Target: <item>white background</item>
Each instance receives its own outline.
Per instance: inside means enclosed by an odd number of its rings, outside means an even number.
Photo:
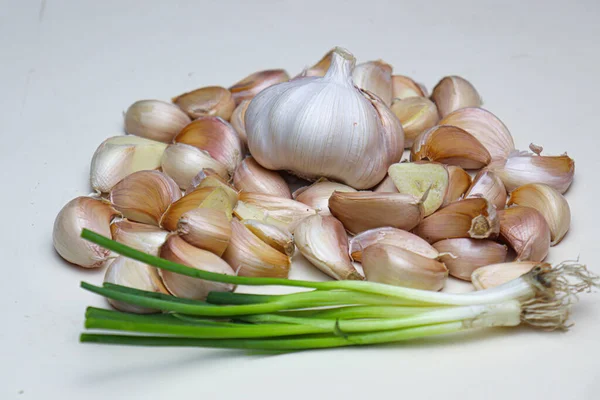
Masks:
[[[547,154],[569,153],[576,161],[576,179],[567,195],[573,211],[572,229],[563,242],[551,251],[550,262],[580,257],[600,273],[598,246],[598,182],[600,145],[598,124],[600,1],[578,1],[340,1],[336,3],[323,1],[40,1],[0,1],[0,156],[2,228],[0,232],[1,264],[0,399],[232,398],[290,399],[329,398],[592,399],[600,393],[599,353],[600,345],[600,294],[584,296],[571,315],[577,324],[569,333],[546,333],[523,329],[507,329],[442,340],[430,340],[401,345],[317,351],[271,356],[219,350],[130,348],[78,344],[86,305],[105,305],[103,300],[78,288],[80,280],[101,283],[103,271],[87,271],[67,265],[52,251],[51,225],[57,212],[71,198],[88,193],[88,164],[97,145],[107,137],[122,132],[122,113],[134,100],[150,98],[166,99],[196,87],[215,84],[227,86],[256,70],[281,67],[295,75],[337,44],[350,49],[360,61],[381,58],[393,65],[396,73],[409,75],[431,87],[446,74],[464,75],[481,91],[486,107],[499,116],[512,131],[518,148],[525,149],[530,142],[544,145]],[[293,276],[308,275],[297,267]]]

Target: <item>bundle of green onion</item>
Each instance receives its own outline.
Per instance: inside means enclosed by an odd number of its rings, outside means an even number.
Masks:
[[[180,298],[106,283],[102,288],[83,282],[83,288],[110,299],[138,306],[162,310],[162,315],[138,315],[89,307],[86,313],[85,328],[128,332],[134,334],[120,335],[83,333],[81,342],[154,346],[186,346],[287,351],[396,342],[425,337],[497,326],[516,326],[523,323],[546,330],[566,329],[569,310],[578,293],[600,286],[600,279],[576,261],[564,262],[553,268],[543,263],[521,277],[496,288],[462,294],[451,294],[412,289],[364,281],[315,282],[272,278],[253,278],[218,274],[191,268],[144,253],[84,229],[82,237],[114,252],[164,270],[201,279],[238,285],[275,285],[313,289],[305,292],[283,295],[255,295],[220,292],[212,292],[205,302]]]

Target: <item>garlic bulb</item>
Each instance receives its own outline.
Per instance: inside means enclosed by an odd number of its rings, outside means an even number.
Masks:
[[[351,261],[349,256],[347,235],[342,224],[338,220],[331,216],[324,216],[317,214],[302,220],[297,226],[294,231],[294,238],[295,242],[303,256],[324,273],[335,279],[342,280],[362,280],[363,278],[356,270]]]
[[[304,204],[294,200],[266,194],[258,193],[248,193],[244,192],[239,194],[239,201],[255,210],[259,215],[247,214],[237,208],[241,213],[236,213],[240,219],[254,219],[265,222],[270,223],[274,220],[280,222],[273,224],[277,227],[292,231],[297,223],[305,217],[315,214],[316,210]]]
[[[323,78],[302,78],[279,84],[266,89],[255,97],[246,111],[246,130],[250,152],[259,164],[270,170],[287,170],[301,177],[312,179],[323,177],[332,178],[357,189],[370,188],[382,180],[389,165],[400,160],[404,143],[404,136],[400,122],[385,105],[377,106],[377,100],[363,93],[354,86],[351,75],[355,60],[351,54],[339,47],[333,53],[331,67]]]
[[[161,249],[161,257],[174,262],[179,263],[197,269],[227,275],[235,275],[235,271],[226,262],[216,255],[208,251],[197,248],[189,244],[177,235],[171,235]],[[165,286],[171,294],[178,297],[204,301],[210,292],[226,292],[233,291],[235,285],[204,280],[179,274],[165,270],[159,270],[159,273]]]
[[[370,92],[376,95],[388,106],[390,106],[392,102],[392,66],[381,60],[362,63],[357,65],[352,72],[352,78],[354,82],[359,88]]]
[[[492,171],[485,169],[479,172],[475,177],[472,184],[465,195],[465,198],[480,197],[486,198],[491,203],[498,209],[500,210],[504,209],[506,205],[507,193],[501,179]]]
[[[80,237],[82,229],[86,228],[107,237],[111,237],[110,223],[113,218],[119,214],[105,201],[89,197],[77,197],[65,205],[58,214],[54,223],[53,232],[53,244],[58,254],[68,262],[87,268],[100,268],[110,255],[109,251]]]
[[[538,211],[530,207],[520,206],[515,206],[507,209],[498,211],[498,215],[500,223],[500,237],[512,247],[517,254],[517,261],[540,261],[544,260],[548,253],[550,245],[550,230],[548,225],[542,214]]]
[[[425,89],[420,85],[410,78],[405,76],[399,75],[392,75],[392,94],[394,99],[404,99],[414,97],[428,97]]]
[[[462,168],[457,166],[447,166],[449,176],[449,180],[447,192],[443,202],[442,207],[444,207],[452,202],[460,199],[465,193],[471,185],[471,178],[469,174]]]
[[[212,170],[210,169],[202,169],[192,180],[191,185],[187,188],[186,193],[190,193],[196,189],[208,187],[218,188],[222,188],[225,192],[229,198],[232,205],[236,204],[238,200],[238,192],[226,181]]]
[[[170,231],[176,231],[179,220],[182,216],[189,211],[199,208],[208,208],[223,211],[230,220],[232,216],[233,205],[227,193],[222,188],[208,187],[203,188],[198,188],[187,194],[177,201],[171,204],[163,215],[160,221],[160,226]]]
[[[177,143],[169,146],[165,151],[161,161],[162,171],[172,178],[178,184],[180,188],[185,189],[190,185],[193,178],[203,169],[211,169],[217,173],[220,177],[227,177],[228,173],[225,166],[211,157],[209,153],[192,146],[181,143]]]
[[[240,104],[242,101],[251,99],[261,91],[275,84],[288,81],[290,78],[286,71],[281,69],[277,69],[273,70],[266,70],[257,72],[250,75],[241,80],[229,88],[229,90],[232,94],[236,105]]]
[[[395,185],[392,179],[389,175],[385,175],[387,176],[373,189],[374,192],[379,193],[398,193],[398,190]]]
[[[169,232],[152,225],[144,224],[126,220],[120,220],[112,223],[110,227],[113,240],[152,255],[158,256],[161,247],[165,242]]]
[[[227,247],[231,236],[231,226],[226,214],[221,210],[206,208],[197,208],[184,213],[177,223],[177,231],[180,237],[195,247],[209,251],[219,256],[221,256]]]
[[[439,253],[433,246],[423,239],[407,231],[389,227],[382,227],[365,231],[355,236],[351,239],[349,244],[350,250],[350,254],[353,260],[360,262],[362,261],[362,253],[366,248],[375,244],[383,244],[397,246],[409,251],[431,259],[438,259]]]
[[[366,248],[363,252],[361,263],[366,277],[368,281],[425,290],[437,291],[442,289],[448,276],[448,271],[444,264],[440,262],[406,250],[396,246],[384,244],[376,244]]]
[[[551,235],[551,246],[558,244],[562,239],[569,229],[571,217],[570,208],[568,203],[564,197],[558,191],[547,185],[535,183],[531,183],[520,187],[511,192],[508,204],[509,206],[514,204],[518,205],[531,207],[539,211],[544,217],[549,227]]]
[[[256,220],[248,219],[241,221],[242,224],[264,242],[273,248],[286,255],[292,257],[295,251],[295,246],[293,236],[289,231],[278,228],[275,226]]]
[[[434,88],[431,96],[437,107],[442,118],[459,109],[467,107],[477,107],[481,106],[482,102],[480,95],[471,83],[462,77],[456,76],[447,76],[442,79]]]
[[[435,126],[440,119],[436,105],[430,100],[424,97],[411,97],[403,99],[395,99],[390,108],[391,110],[401,122],[404,131],[405,139],[405,148],[411,148],[416,138],[423,132]]]
[[[169,293],[163,284],[156,268],[150,266],[123,256],[119,256],[111,262],[105,273],[104,282],[152,292],[167,294]],[[125,312],[143,314],[159,312],[159,310],[142,307],[111,299],[107,300],[114,308]]]
[[[199,89],[177,96],[171,100],[176,104],[192,118],[194,119],[206,116],[216,116],[228,121],[236,105],[233,97],[230,91],[222,87],[214,86]]]
[[[114,207],[122,213],[124,217],[134,221],[158,226],[162,215],[172,203],[181,198],[181,191],[176,183],[171,178],[159,171],[139,171],[128,176],[114,186],[110,192],[110,200]]]
[[[507,254],[507,248],[506,246],[490,240],[485,240],[465,238],[456,238],[439,241],[433,244],[434,248],[441,253],[439,260],[445,264],[449,271],[450,275],[460,279],[470,281],[473,271],[482,266],[504,262]]]
[[[259,165],[254,158],[250,156],[243,160],[236,169],[233,175],[233,184],[238,191],[260,193],[268,194],[284,198],[291,198],[291,194],[288,185],[278,172],[266,169]]]
[[[230,123],[237,133],[243,145],[247,147],[248,142],[247,137],[245,126],[245,117],[246,111],[251,101],[252,100],[243,100],[235,109],[232,114],[230,121]]]
[[[296,190],[293,194],[294,199],[315,209],[320,215],[331,215],[328,205],[329,199],[334,192],[356,192],[356,190],[346,185],[340,183],[327,181],[328,180],[320,180],[310,185]]]
[[[125,114],[125,131],[130,134],[166,143],[171,143],[173,139],[191,120],[186,113],[181,110],[177,105],[157,100],[142,100],[136,102],[129,107]]]
[[[117,136],[109,138],[102,143],[95,152],[92,159],[90,171],[90,182],[93,189],[99,192],[109,192],[112,187],[127,176],[135,172],[143,170],[152,170],[160,167],[163,154],[167,146],[167,144],[135,136],[126,135],[128,136]]]
[[[471,274],[471,280],[474,287],[478,290],[482,290],[492,288],[498,286],[515,279],[521,276],[540,264],[539,262],[527,261],[521,261],[519,262],[515,262],[501,263],[484,266],[477,269]]]
[[[423,208],[425,217],[436,211],[442,204],[447,192],[449,181],[449,175],[447,170],[443,165],[435,163],[398,163],[390,166],[388,170],[388,174],[392,179],[399,193],[409,194],[419,198],[423,198]]]

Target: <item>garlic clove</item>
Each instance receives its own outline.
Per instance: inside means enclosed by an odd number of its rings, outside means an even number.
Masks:
[[[181,217],[189,211],[199,208],[208,208],[223,211],[228,218],[231,219],[234,205],[223,188],[207,187],[203,188],[198,188],[187,194],[177,201],[171,204],[163,215],[159,225],[170,231],[177,231],[177,225]]]
[[[232,234],[229,245],[223,255],[223,259],[229,263],[236,271],[238,276],[265,277],[272,277],[287,278],[291,264],[290,258],[263,241],[239,221],[235,219],[231,220]]]
[[[438,261],[428,258],[393,245],[381,244],[375,244],[364,249],[362,256],[362,265],[366,278],[368,281],[425,290],[439,291],[443,288],[448,275],[448,271],[444,264]]]
[[[152,225],[159,225],[160,218],[167,209],[171,203],[175,202],[181,198],[181,191],[173,179],[159,171],[139,171],[128,176],[115,185],[110,192],[109,196],[110,200],[114,207],[122,213],[124,217],[134,221]]]
[[[348,231],[355,234],[371,229],[387,226],[408,230],[413,228],[423,219],[423,206],[420,200],[411,195],[396,193],[378,193],[365,191],[357,192],[339,192],[335,191],[329,199],[329,208],[332,215],[340,220]]]
[[[407,231],[389,227],[382,227],[365,231],[353,237],[349,243],[351,257],[354,261],[361,262],[362,258],[362,253],[366,248],[375,244],[381,244],[397,246],[409,251],[431,259],[438,259],[439,253],[433,246],[423,239]]]
[[[532,183],[520,187],[511,192],[508,205],[517,205],[530,207],[535,209],[543,215],[549,227],[551,235],[551,246],[558,244],[569,230],[571,218],[570,208],[566,199],[555,189],[547,185],[536,183]]]
[[[294,239],[292,235],[289,231],[281,229],[273,225],[256,220],[248,219],[241,221],[242,224],[263,241],[267,244],[280,252],[285,254],[290,257],[292,257],[295,251]]]
[[[229,88],[229,89],[237,106],[244,100],[250,100],[261,91],[276,84],[288,81],[290,78],[286,71],[281,69],[276,69],[274,70],[267,70],[256,72],[244,78]]]
[[[498,235],[500,228],[498,218],[495,207],[484,198],[472,198],[454,202],[436,212],[423,220],[412,232],[424,239],[430,243],[434,243],[444,239],[457,238],[473,238],[477,239],[494,238]]]
[[[227,262],[209,251],[196,248],[178,236],[174,234],[168,238],[166,242],[162,247],[160,256],[170,261],[178,263],[200,270],[228,275],[235,275],[235,272]],[[159,270],[159,273],[165,286],[171,294],[178,297],[204,301],[210,292],[229,292],[234,290],[234,285],[225,283],[214,282],[200,279],[179,274],[165,270]]]
[[[235,107],[235,102],[231,92],[223,87],[215,86],[201,88],[178,96],[171,100],[193,119],[208,116],[220,117],[228,121]]]
[[[291,194],[288,185],[278,172],[266,169],[256,162],[254,158],[249,156],[240,163],[233,174],[233,184],[238,191],[260,193],[268,194],[284,198],[291,198]]]
[[[482,105],[481,97],[473,85],[465,79],[459,76],[447,76],[440,80],[433,90],[431,98],[435,103],[442,118],[459,109],[467,107],[478,107]]]
[[[445,264],[449,271],[450,275],[463,280],[471,281],[471,275],[473,271],[482,266],[504,262],[507,254],[507,248],[506,246],[490,240],[485,240],[465,238],[456,238],[439,241],[433,244],[434,248],[441,253],[439,260]]]
[[[212,158],[226,166],[229,173],[233,172],[242,159],[242,144],[237,133],[227,121],[217,117],[203,117],[197,119],[185,127],[175,138],[175,142],[187,144],[208,152]]]
[[[306,69],[302,72],[301,76],[312,77],[322,77],[326,74],[330,67],[333,55],[335,49],[332,49],[323,56],[316,64],[311,67]]]
[[[395,99],[390,108],[400,121],[404,130],[405,140],[404,144],[405,148],[411,148],[415,140],[420,134],[436,125],[440,118],[435,103],[424,97],[410,97],[403,99]]]
[[[444,207],[452,202],[460,199],[466,192],[471,185],[472,181],[470,176],[463,168],[456,166],[447,166],[449,176],[449,180],[448,189],[442,205]]]
[[[568,189],[572,182],[574,175],[574,160],[566,155],[558,156],[545,156],[514,152],[505,162],[499,161],[490,165],[489,169],[496,173],[500,178],[509,192],[521,186],[531,183],[540,183],[545,184],[555,189],[560,193],[564,193]]]
[[[472,135],[487,149],[491,156],[493,161],[506,159],[511,152],[515,150],[513,139],[507,127],[494,115],[490,112],[484,109],[475,107],[468,107],[459,109],[442,118],[438,125],[451,125],[462,129]]]
[[[247,148],[248,141],[245,126],[245,117],[246,111],[251,101],[252,100],[242,100],[239,104],[234,110],[230,119],[230,123],[237,133],[243,145]]]
[[[427,94],[420,85],[410,78],[405,76],[399,75],[392,75],[392,94],[394,99],[404,99],[414,97],[427,97]]]
[[[395,185],[392,178],[388,175],[386,175],[386,176],[373,190],[374,192],[379,193],[398,193],[398,190]]]
[[[506,205],[507,193],[501,179],[492,171],[485,169],[480,171],[479,171],[465,195],[465,198],[480,197],[486,198],[491,203],[499,210],[504,209]]]
[[[518,278],[531,270],[540,264],[539,262],[527,261],[521,261],[519,262],[515,262],[501,263],[484,266],[477,269],[472,273],[471,278],[472,283],[476,290],[482,290],[492,288],[503,284]]]
[[[187,189],[186,193],[192,192],[194,189],[199,188],[211,187],[216,188],[218,187],[223,189],[227,194],[230,200],[231,204],[235,205],[238,200],[238,192],[226,181],[212,170],[210,169],[203,169],[193,178],[191,184]]]
[[[152,255],[158,256],[161,247],[165,242],[169,232],[152,225],[143,224],[123,219],[112,223],[110,227],[111,231],[112,239],[118,242]]]
[[[125,114],[125,131],[130,134],[165,143],[171,143],[176,135],[192,120],[176,105],[158,100],[142,100],[134,103],[129,107]]]
[[[109,203],[102,200],[89,197],[77,197],[65,205],[58,214],[54,223],[53,232],[53,245],[60,256],[67,261],[85,268],[100,268],[110,255],[109,251],[80,237],[82,229],[85,228],[107,237],[111,237],[110,223],[113,218],[119,214]]]
[[[167,294],[169,293],[163,284],[156,268],[123,256],[119,256],[111,262],[106,271],[104,279],[104,283],[109,283],[146,291]],[[111,299],[107,300],[112,306],[120,311],[140,314],[157,313],[159,310],[134,305]]]
[[[309,186],[298,189],[293,194],[294,199],[313,208],[321,215],[331,215],[328,205],[330,196],[336,191],[341,192],[357,192],[354,188],[340,183],[322,180],[314,183]]]
[[[550,230],[548,225],[542,214],[538,211],[530,207],[520,206],[515,206],[507,209],[498,211],[498,215],[500,223],[500,238],[511,246],[517,254],[517,261],[540,261],[544,260],[548,253],[550,245]]]
[[[442,164],[428,163],[398,163],[390,166],[388,170],[388,174],[392,179],[399,193],[409,194],[419,198],[424,198],[423,207],[425,217],[435,212],[442,204],[447,192],[449,180],[449,175],[447,170]]]
[[[93,189],[99,192],[109,192],[112,187],[127,176],[135,172],[143,170],[152,170],[160,167],[163,154],[167,146],[167,144],[136,136],[126,135],[128,136],[117,136],[109,138],[102,143],[95,152],[92,159],[90,173],[90,182]]]
[[[448,125],[438,125],[424,132],[418,137],[414,141],[411,151],[411,161],[428,160],[461,167],[467,169],[478,169],[483,167],[490,163],[491,159],[491,155],[482,144],[472,135],[460,128]]]
[[[302,220],[296,227],[294,231],[294,238],[299,250],[306,259],[324,273],[333,278],[339,280],[363,280],[364,278],[357,272],[352,263],[349,256],[347,235],[341,222],[331,216],[324,216],[317,214]]]
[[[370,92],[376,95],[389,107],[392,102],[392,66],[381,60],[371,61],[359,64],[355,67],[352,74],[352,78],[354,82],[359,88]]]
[[[242,221],[251,220],[256,220],[274,226],[279,229],[289,233],[291,230],[289,221],[274,218],[270,216],[268,211],[243,201],[238,201],[233,211],[234,215]]]
[[[238,215],[241,219],[256,219],[270,224],[270,219],[280,221],[274,225],[280,228],[286,229],[291,232],[296,224],[302,219],[308,216],[315,214],[316,210],[300,202],[294,200],[261,193],[241,192],[238,199],[245,204],[253,207],[258,210],[260,216],[254,215],[249,218]],[[265,219],[267,216],[269,219]]]
[[[221,257],[227,247],[231,236],[231,225],[226,213],[220,210],[207,208],[197,208],[184,213],[177,223],[177,231],[180,237],[190,244],[198,248],[209,251]]]
[[[180,188],[184,189],[190,185],[193,178],[203,169],[211,169],[217,173],[220,177],[227,177],[228,174],[227,169],[224,165],[212,158],[208,152],[199,149],[193,146],[181,143],[177,143],[169,146],[165,151],[161,161],[162,171],[172,178],[178,184]]]

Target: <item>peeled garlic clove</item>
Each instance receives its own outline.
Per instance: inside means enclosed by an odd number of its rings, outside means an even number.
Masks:
[[[425,160],[434,161],[446,164],[458,166],[467,169],[478,169],[483,167],[490,163],[491,159],[491,155],[482,144],[472,135],[460,128],[448,125],[438,125],[424,132],[418,137],[414,141],[411,151],[411,161]]]
[[[311,67],[306,69],[302,72],[301,76],[312,77],[322,77],[326,74],[330,67],[333,55],[335,49],[332,49],[323,56],[316,64]]]
[[[81,230],[85,228],[107,237],[111,237],[110,222],[119,213],[105,201],[89,197],[77,197],[65,205],[58,214],[54,223],[53,232],[53,244],[58,254],[68,262],[87,268],[100,268],[110,255],[110,251],[81,238]]]
[[[179,263],[199,270],[228,275],[235,275],[235,272],[230,265],[218,256],[208,251],[197,248],[188,243],[177,235],[171,235],[161,249],[161,257],[173,262]],[[165,270],[159,270],[159,273],[165,286],[171,294],[178,297],[204,301],[210,292],[228,292],[233,291],[235,285],[224,283],[214,282],[200,279],[179,274]]]
[[[471,276],[471,280],[474,287],[478,290],[483,290],[499,286],[510,281],[518,278],[540,264],[539,262],[527,261],[522,261],[518,262],[513,262],[494,264],[481,267],[474,271]]]
[[[436,212],[423,220],[412,232],[421,237],[430,243],[434,243],[444,239],[457,238],[473,238],[478,239],[493,238],[497,236],[500,230],[499,222],[496,210],[493,205],[483,198],[472,198],[454,202]]]
[[[547,185],[536,183],[532,183],[520,187],[511,192],[508,205],[517,205],[530,207],[535,209],[543,215],[549,227],[551,235],[551,246],[558,244],[562,239],[569,229],[571,217],[570,208],[567,200],[558,191]]]
[[[352,78],[355,84],[360,88],[376,95],[388,106],[392,103],[392,66],[381,60],[376,61],[370,61],[356,65],[352,74]]]
[[[445,264],[449,271],[450,275],[460,279],[470,281],[472,272],[482,266],[504,262],[507,254],[507,247],[494,241],[465,238],[456,238],[439,241],[433,244],[434,248],[441,253],[439,260]]]
[[[203,169],[211,169],[221,176],[226,177],[228,173],[225,166],[211,157],[209,153],[192,146],[181,143],[177,143],[170,146],[166,149],[161,162],[162,171],[172,178],[178,184],[180,188],[184,189],[190,185],[193,178]]]
[[[128,136],[117,136],[109,138],[102,143],[95,152],[92,159],[90,173],[90,182],[93,189],[100,192],[109,192],[112,187],[127,176],[135,172],[143,170],[152,170],[160,167],[163,154],[167,146],[167,144],[135,136],[126,135]]]
[[[520,206],[516,206],[507,209],[498,211],[498,215],[500,223],[500,237],[514,249],[517,254],[517,261],[541,261],[547,256],[550,245],[550,230],[548,225],[542,214],[538,211],[530,207]]]
[[[381,244],[375,244],[364,249],[361,263],[367,280],[369,281],[417,289],[437,291],[442,289],[448,276],[448,271],[444,264],[435,260],[428,258],[393,245]]]
[[[156,268],[150,266],[123,256],[119,256],[110,264],[105,273],[104,282],[146,291],[167,294],[169,293],[163,284]],[[160,310],[142,307],[111,299],[107,301],[115,308],[124,312],[142,314],[155,313]]]
[[[294,240],[292,235],[289,231],[281,229],[273,225],[256,220],[249,219],[241,221],[241,223],[264,242],[275,249],[285,254],[290,257],[294,255],[295,249]]]
[[[499,176],[508,191],[512,191],[518,187],[531,183],[540,183],[545,184],[557,190],[558,192],[563,193],[568,189],[572,182],[574,175],[574,160],[566,155],[558,156],[544,156],[515,152],[509,156],[505,162],[501,161],[492,164],[488,167]]]
[[[112,188],[109,195],[110,201],[116,209],[122,213],[124,217],[137,222],[154,225],[159,225],[160,218],[170,205],[181,198],[181,191],[176,183],[168,176],[158,171],[139,171],[128,176],[122,180]]]
[[[331,214],[340,220],[348,231],[355,234],[371,229],[387,226],[408,230],[414,228],[423,219],[423,206],[420,200],[411,195],[396,193],[378,193],[365,191],[357,192],[339,192],[335,191],[329,199],[329,207]]]
[[[349,245],[351,258],[356,261],[361,262],[362,258],[362,252],[368,247],[377,244],[393,245],[428,258],[437,259],[439,255],[437,250],[425,240],[407,231],[389,227],[382,227],[365,231],[353,237],[350,241]]]
[[[238,276],[265,277],[272,277],[287,278],[291,264],[290,258],[263,241],[240,222],[234,218],[231,222],[232,234],[229,245],[223,255],[223,259],[229,263],[236,271]]]
[[[435,103],[424,97],[411,97],[403,99],[395,99],[390,108],[391,110],[401,122],[405,136],[405,140],[404,144],[405,148],[411,148],[415,140],[420,134],[436,125],[440,118]]]
[[[492,171],[485,169],[479,172],[475,177],[472,184],[465,195],[465,198],[477,197],[481,197],[485,198],[497,208],[500,210],[504,209],[506,205],[507,193],[502,180]]]
[[[210,187],[217,188],[217,187],[221,188],[225,191],[229,198],[232,205],[236,204],[238,200],[238,192],[226,181],[212,170],[208,169],[203,169],[193,178],[190,186],[187,190],[188,193],[192,191],[197,188],[201,188]]]
[[[198,208],[187,212],[179,219],[177,226],[177,231],[180,237],[192,245],[198,248],[209,251],[219,256],[221,256],[227,247],[231,236],[231,228],[229,220],[224,212],[220,210],[205,208]]]
[[[208,152],[212,158],[226,166],[229,173],[233,172],[242,159],[242,144],[238,135],[231,125],[223,119],[215,117],[203,117],[197,119],[183,129],[175,138],[175,142],[187,144]]]
[[[388,175],[386,175],[386,176],[373,190],[374,192],[381,193],[398,193],[398,190],[395,185],[392,178]]]
[[[155,226],[135,222],[126,220],[120,220],[112,223],[110,227],[113,240],[152,255],[158,256],[161,247],[167,239],[168,232]]]
[[[267,70],[256,72],[244,78],[229,88],[229,90],[232,94],[236,105],[240,104],[242,101],[251,99],[261,91],[273,85],[288,81],[290,78],[286,71],[281,69],[276,69],[274,70]]]
[[[268,194],[285,198],[291,198],[291,194],[288,185],[278,172],[266,169],[256,162],[256,160],[251,156],[244,159],[237,167],[233,175],[233,184],[238,191],[260,193]]]
[[[435,103],[442,118],[459,109],[467,107],[477,107],[481,106],[482,102],[480,95],[471,83],[465,79],[459,76],[446,76],[434,87],[431,98]]]
[[[230,123],[237,133],[243,145],[246,146],[248,142],[245,127],[245,114],[251,100],[242,100],[239,104],[234,110],[230,119]]]
[[[191,120],[186,113],[181,110],[177,105],[157,100],[142,100],[136,102],[129,107],[125,114],[125,131],[130,134],[166,143],[171,143],[173,139]]]
[[[444,207],[452,202],[460,199],[466,192],[471,185],[471,178],[469,174],[462,168],[457,166],[447,166],[449,176],[449,180],[448,189],[442,205]]]
[[[171,204],[163,215],[159,225],[170,231],[177,231],[177,226],[180,219],[185,213],[198,208],[208,208],[223,211],[230,220],[232,216],[233,205],[227,193],[222,188],[208,187],[203,188],[198,188],[187,194],[177,201]]]
[[[485,109],[474,107],[467,107],[455,111],[442,118],[438,125],[451,125],[462,129],[472,135],[487,149],[491,156],[493,161],[506,159],[509,155],[515,149],[513,139],[507,127],[494,115]]]
[[[310,206],[322,215],[330,215],[331,213],[328,206],[329,199],[334,192],[356,192],[356,190],[344,184],[324,180],[313,183],[309,186],[301,188],[294,192],[293,196],[295,200]]]
[[[449,180],[449,176],[448,172],[444,166],[440,164],[430,163],[398,163],[390,166],[388,170],[388,174],[392,179],[399,193],[409,194],[419,198],[424,198],[423,207],[425,217],[435,212],[442,204],[447,192]]]
[[[292,231],[296,223],[308,216],[315,214],[316,210],[307,205],[297,201],[266,194],[243,192],[239,196],[240,201],[257,209],[262,213],[262,217],[255,216],[248,218],[241,216],[240,219],[257,219],[261,221],[266,217],[272,218],[281,222],[288,230]],[[281,224],[275,225],[281,228]],[[268,223],[270,221],[263,221]]]
[[[392,75],[392,94],[394,99],[404,99],[414,97],[427,97],[427,94],[420,85],[410,78],[405,76],[399,75]]]
[[[185,93],[174,98],[171,100],[177,105],[193,119],[208,116],[220,117],[228,121],[235,107],[235,102],[231,92],[223,87],[215,86],[211,86],[198,89]]]

